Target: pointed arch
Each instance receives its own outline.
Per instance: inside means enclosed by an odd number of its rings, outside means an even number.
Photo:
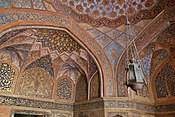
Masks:
[[[96,41],[83,29],[77,24],[77,22],[70,18],[65,15],[46,11],[42,11],[27,9],[12,9],[14,8],[6,10],[7,9],[2,9],[0,12],[3,18],[7,15],[11,17],[11,20],[3,20],[3,23],[0,24],[2,26],[1,30],[0,28],[1,36],[11,30],[20,29],[25,27],[30,28],[35,27],[36,25],[39,27],[44,26],[52,28],[63,27],[65,28],[74,34],[75,38],[76,36],[80,42],[87,47],[89,52],[90,52],[94,59],[97,64],[98,62],[98,67],[100,71],[101,83],[101,96],[113,96],[114,94],[114,87],[112,67],[105,53]]]
[[[53,98],[54,98],[59,101],[67,101],[74,102],[74,94],[75,96],[74,87],[75,85],[72,79],[67,76],[62,76],[58,78],[56,82],[56,86],[55,86],[56,88],[54,90],[54,94]]]
[[[88,85],[87,78],[85,76],[81,75],[78,80],[75,86],[76,86],[75,95],[75,102],[85,101],[88,100]]]

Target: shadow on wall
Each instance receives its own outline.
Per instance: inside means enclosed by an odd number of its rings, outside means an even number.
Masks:
[[[87,113],[80,112],[78,116],[79,117],[89,117]]]
[[[123,116],[116,114],[118,115],[112,116],[115,117],[123,117]]]
[[[91,117],[86,113],[80,112],[78,117]],[[123,116],[116,114],[118,115],[112,116],[113,117],[123,117]]]

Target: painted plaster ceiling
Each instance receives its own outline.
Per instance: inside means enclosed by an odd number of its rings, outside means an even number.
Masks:
[[[111,19],[118,18],[122,16],[128,15],[132,15],[140,11],[141,10],[145,9],[149,9],[150,8],[156,4],[156,1],[154,0],[119,0],[115,1],[117,0],[60,0],[60,3],[64,5],[69,7],[79,14],[88,15],[96,19],[99,18],[103,18],[103,17]]]
[[[134,23],[140,21],[138,20],[149,18],[147,17],[143,18],[142,16],[144,13],[144,11],[148,11],[154,7],[159,3],[157,0],[117,0],[119,1],[113,0],[54,0],[50,1],[55,9],[55,12],[60,12],[60,10],[63,14],[67,14],[78,22],[84,22],[96,27],[101,25],[111,27],[116,27],[121,25],[122,24],[126,24],[126,18],[128,18],[130,22]]]
[[[42,10],[61,13],[70,17],[76,20],[79,25],[88,33],[89,33],[105,52],[114,68],[117,63],[119,58],[125,48],[130,41],[135,37],[150,23],[152,18],[159,14],[163,9],[167,8],[166,4],[170,3],[170,1],[166,1],[146,0],[117,0],[119,1],[111,0],[14,0],[16,1],[8,0],[2,0],[0,3],[0,7],[9,8],[25,8],[38,10]],[[131,26],[126,26],[126,16],[132,24]],[[51,47],[49,46],[51,50],[58,47]],[[2,16],[2,21],[2,25],[4,19]],[[124,17],[124,19],[120,18]]]
[[[175,25],[173,22],[168,28],[164,30],[161,34],[149,43],[140,53],[140,55],[142,59],[144,66],[145,64],[144,68],[145,73],[150,77],[153,76],[154,73],[157,69],[158,71],[162,68],[158,68],[163,64],[174,56],[175,48]],[[173,64],[175,63],[171,62],[172,64],[172,66],[174,66]],[[145,60],[145,63],[144,62]]]
[[[166,10],[175,6],[174,0],[104,0],[0,0],[0,7],[4,8],[27,9],[31,9],[35,11],[45,11],[48,13],[61,14],[66,15],[68,19],[75,20],[78,26],[87,34],[91,36],[104,52],[108,59],[114,71],[116,70],[116,66],[122,58],[124,52],[129,43],[134,41],[133,39],[137,38],[142,33],[146,33],[133,42],[135,42],[137,49],[141,50],[140,53],[140,58],[143,65],[143,69],[148,78],[150,78],[155,70],[157,70],[167,58],[167,57],[171,56],[174,51],[174,29],[174,24],[172,24],[168,27],[160,27],[159,26],[160,30],[156,30],[158,26],[153,24],[156,22],[160,22],[167,19],[166,17],[162,20],[160,15],[162,11],[166,11]],[[23,60],[29,58],[31,64],[34,60],[38,60],[34,57],[40,56],[38,57],[40,58],[46,55],[50,56],[49,60],[54,62],[55,61],[59,61],[64,68],[64,63],[67,65],[72,66],[72,60],[75,66],[81,68],[80,71],[84,71],[85,74],[90,76],[97,71],[96,65],[91,71],[89,64],[94,64],[93,59],[89,57],[88,52],[73,39],[66,32],[62,31],[34,29],[28,30],[17,30],[6,35],[2,37],[0,42],[2,51],[4,51],[4,47],[9,53],[13,51],[11,55],[1,55],[1,59],[5,59],[5,56],[17,57]],[[0,14],[0,24],[2,25],[5,21],[8,22],[15,20],[19,16],[5,14],[7,15]],[[144,38],[151,33],[155,31],[162,33],[155,36],[154,39],[150,39],[149,43],[145,46]],[[20,70],[21,60],[14,59]],[[126,18],[128,18],[130,25],[126,25]],[[71,76],[71,72],[67,72],[67,75]],[[9,40],[17,39],[12,43]],[[18,55],[15,54],[17,51],[20,52]],[[145,28],[150,28],[151,32]],[[141,48],[144,46],[143,51]],[[12,34],[12,37],[8,36]],[[64,73],[63,69],[61,73]],[[8,38],[12,38],[8,40]],[[164,30],[163,32],[160,31]]]
[[[9,7],[18,8],[29,8],[54,12],[60,13],[68,16],[71,17],[78,22],[82,22],[87,23],[93,26],[101,26],[116,27],[121,25],[122,24],[126,24],[126,17],[128,17],[129,21],[132,23],[136,23],[143,19],[148,19],[153,18],[157,15],[163,10],[165,6],[161,6],[166,3],[166,1],[160,0],[117,0],[119,1],[113,0],[14,0],[16,1],[10,0],[2,0],[2,2],[0,2],[0,7],[11,8]]]
[[[31,68],[40,67],[44,69],[49,73],[51,77],[55,77],[56,79],[62,76],[69,76],[74,82],[82,75],[83,75],[90,79],[98,70],[98,69],[94,61],[89,53],[78,43],[65,31],[64,30],[46,29],[42,29],[37,28],[33,29],[23,29],[12,31],[8,33],[7,33],[1,38],[0,43],[0,60],[3,61],[10,61],[15,64],[18,69],[20,72],[25,71]]]

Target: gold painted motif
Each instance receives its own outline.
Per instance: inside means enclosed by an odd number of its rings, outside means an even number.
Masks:
[[[59,80],[57,88],[57,96],[59,99],[63,99],[70,100],[72,97],[73,88],[72,85],[71,80],[70,82],[67,78],[63,78]]]
[[[41,68],[32,68],[27,70],[25,71],[27,72],[24,72],[20,81],[19,94],[29,96],[40,97],[47,98],[51,98],[52,91],[53,87],[53,78],[49,75],[50,74],[43,69]]]
[[[37,40],[38,42],[42,42],[42,45],[45,47],[49,47],[49,49],[53,50],[57,50],[59,54],[60,53],[61,53],[65,52],[70,53],[74,51],[78,52],[81,47],[66,31],[60,30],[44,29],[37,29],[37,34],[36,32]]]
[[[8,62],[1,62],[0,60],[0,92],[5,93],[13,93],[14,91],[16,80],[16,79],[18,75],[18,71],[16,67],[12,64],[11,64]]]

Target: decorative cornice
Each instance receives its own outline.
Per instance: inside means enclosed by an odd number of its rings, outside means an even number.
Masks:
[[[62,110],[69,111],[73,111],[73,105],[71,104],[63,104],[55,102],[50,102],[35,100],[21,98],[11,97],[4,96],[0,96],[0,105],[15,106],[27,107],[36,108],[48,109],[55,110]]]
[[[115,99],[117,100],[110,99],[112,100],[107,100],[99,99],[95,101],[95,100],[91,102],[89,100],[89,103],[68,104],[63,104],[56,102],[51,102],[35,100],[21,98],[4,96],[0,96],[0,105],[14,106],[25,107],[37,108],[54,110],[58,110],[73,111],[87,110],[94,109],[107,109],[111,108],[120,109],[133,109],[135,110],[149,112],[149,113],[156,112],[171,112],[175,110],[175,104],[163,105],[157,105],[147,104],[145,103],[132,100],[121,100]]]

